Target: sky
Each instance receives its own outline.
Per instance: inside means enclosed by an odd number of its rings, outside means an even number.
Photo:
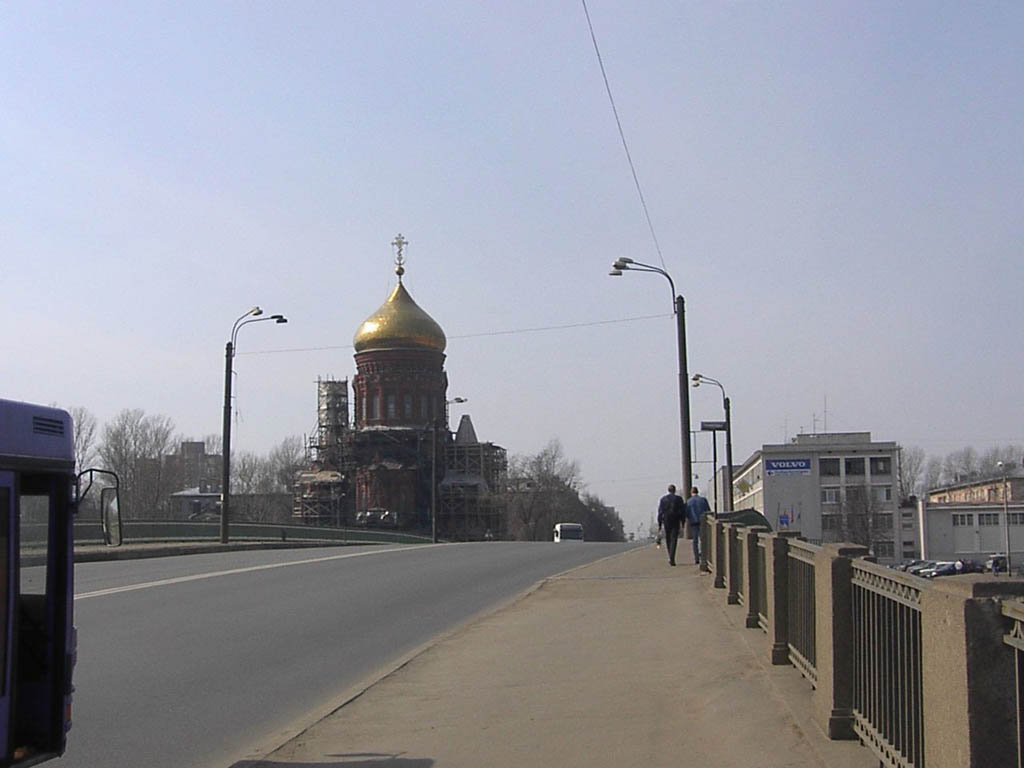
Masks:
[[[722,381],[732,401],[735,460],[806,431],[862,431],[940,456],[958,448],[1024,443],[1021,245],[1024,241],[1024,3],[587,1],[614,100],[650,217],[648,226],[605,87],[582,2],[262,2],[42,3],[15,0],[0,4],[0,319],[0,397],[89,408],[103,424],[127,407],[170,417],[184,438],[220,433],[225,345],[235,320],[255,304],[290,321],[245,326],[237,339],[233,448],[260,453],[315,426],[317,377],[352,378],[352,336],[394,285],[392,239],[407,238],[405,287],[447,333],[448,396],[468,399],[452,408],[452,425],[469,412],[480,438],[519,454],[536,453],[554,438],[579,465],[586,488],[617,508],[629,531],[646,526],[665,485],[681,482],[676,332],[669,282],[650,274],[607,275],[616,257],[664,266],[686,301],[688,368]],[[722,419],[721,392],[704,386],[691,391],[692,422]],[[711,473],[709,437],[696,436],[697,483],[704,488]]]

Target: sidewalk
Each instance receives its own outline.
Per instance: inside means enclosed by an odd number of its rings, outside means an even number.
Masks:
[[[348,702],[265,757],[238,762],[233,768],[307,768],[313,766],[376,768],[512,768],[553,767],[708,766],[712,768],[875,768],[878,760],[855,742],[829,742],[810,720],[810,687],[793,668],[767,666],[767,639],[760,630],[744,629],[742,609],[725,605],[724,596],[692,565],[669,568],[663,551],[652,546],[629,551],[548,580],[527,595],[449,635],[349,695]]]

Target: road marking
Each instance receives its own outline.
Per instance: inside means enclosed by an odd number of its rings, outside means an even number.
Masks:
[[[75,601],[92,598],[188,582],[290,566],[311,564],[377,554],[406,551],[428,547],[443,546],[440,544],[431,544],[396,548],[380,549],[286,562],[269,564],[177,577],[142,583],[104,589],[75,595]]]

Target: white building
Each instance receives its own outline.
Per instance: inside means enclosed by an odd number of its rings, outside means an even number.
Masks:
[[[1024,504],[1017,502],[1007,504],[1009,528],[1006,528],[1003,505],[999,503],[936,503],[919,500],[918,505],[918,517],[922,535],[921,558],[929,560],[973,560],[983,562],[991,555],[1005,553],[1007,535],[1009,535],[1012,565],[1024,562]]]
[[[777,530],[798,530],[810,541],[848,541],[867,545],[882,563],[896,561],[917,550],[913,526],[913,514],[909,513],[910,528],[905,530],[898,506],[898,448],[896,442],[873,442],[870,432],[803,434],[784,444],[764,445],[734,472],[735,509],[753,508],[762,513]]]

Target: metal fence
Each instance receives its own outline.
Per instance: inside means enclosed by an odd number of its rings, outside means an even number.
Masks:
[[[375,529],[349,528],[335,528],[238,522],[231,525],[231,540],[283,540],[324,541],[348,543],[424,543],[432,538],[400,532]],[[123,541],[136,543],[143,542],[198,541],[220,540],[219,522],[149,521],[122,521]],[[74,537],[77,544],[101,544],[105,541],[100,521],[75,521],[74,526]]]
[[[802,541],[793,541],[789,542],[788,555],[789,580],[788,585],[788,634],[789,656],[792,663],[813,685],[817,685],[815,610],[815,571],[814,558],[818,547]]]
[[[921,588],[928,584],[924,580],[862,560],[855,560],[853,564],[852,585],[853,663],[853,703],[854,729],[860,737],[877,755],[882,765],[894,768],[924,768],[924,738],[922,708]]]
[[[1002,615],[1011,621],[1010,631],[1003,638],[1003,642],[1011,649],[1014,656],[1015,680],[1015,701],[1017,732],[1017,744],[1016,765],[1020,768],[1024,768],[1024,603],[1014,600],[1001,602]]]

